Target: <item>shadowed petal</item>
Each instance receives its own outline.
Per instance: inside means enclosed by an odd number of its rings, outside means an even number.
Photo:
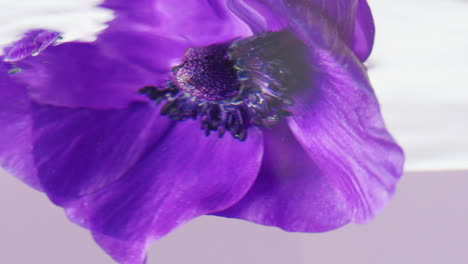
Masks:
[[[318,10],[324,17],[330,20],[330,22],[336,25],[341,36],[344,42],[348,45],[352,43],[354,31],[354,23],[356,19],[356,7],[358,0],[308,0],[304,1],[296,0],[285,0],[286,3],[290,3],[294,2],[293,6],[296,5],[298,6],[303,5],[304,8],[310,8]],[[301,16],[297,18],[305,22],[307,22],[307,13],[301,12],[295,13]],[[294,12],[294,7],[290,9]]]
[[[315,11],[311,12],[308,8],[317,10],[328,22],[322,21],[324,24],[322,28],[323,32],[320,32],[322,38],[326,38],[331,28],[327,25],[328,23],[336,25],[339,34],[342,40],[355,54],[361,61],[365,61],[370,54],[373,46],[375,27],[370,9],[366,0],[283,0],[290,5],[288,12],[294,17],[296,21],[301,21],[305,26],[312,20],[316,20],[309,25],[312,27],[309,29],[317,31],[317,25],[314,25],[315,21],[320,21],[320,18],[314,18],[316,15]]]
[[[268,31],[279,31],[284,29],[288,24],[288,19],[290,18],[280,16],[274,13],[272,9],[264,1],[254,0],[227,0],[227,5],[231,12],[244,21],[251,28],[252,32],[256,34]]]
[[[318,43],[322,42],[329,46],[333,46],[333,41],[336,35],[350,48],[361,61],[366,60],[372,49],[374,38],[374,25],[371,12],[365,0],[253,0],[227,0],[229,6],[233,13],[239,17],[251,27],[253,32],[257,33],[263,31],[273,31],[282,29],[286,27],[291,27],[295,29],[304,31],[313,36],[313,41]]]
[[[131,169],[120,181],[97,193],[83,198],[80,202],[68,208],[68,215],[74,221],[89,227],[100,245],[120,263],[140,263],[144,257],[146,248],[151,241],[165,235],[174,228],[200,215],[216,212],[230,206],[244,196],[253,183],[260,167],[263,149],[261,132],[252,128],[249,132],[249,137],[244,143],[227,135],[221,140],[214,135],[206,137],[200,132],[198,122],[186,121],[175,126],[170,134],[163,138],[153,150],[138,164]]]
[[[378,103],[362,66],[344,47],[341,55],[336,55],[320,49],[313,49],[313,56],[311,60],[316,70],[313,75],[313,86],[308,93],[296,97],[296,103],[292,108],[293,115],[288,120],[291,129],[317,166],[329,180],[345,197],[348,207],[352,208],[354,221],[362,223],[372,218],[389,200],[394,192],[396,184],[402,173],[403,162],[404,158],[403,153],[386,129],[381,116]]]
[[[9,46],[10,47],[5,48],[5,55],[3,60],[7,62],[16,62],[33,55],[37,55],[48,47],[56,42],[59,37],[59,33],[51,31],[43,30],[32,30],[24,34],[23,38]]]
[[[265,153],[261,169],[254,185],[243,199],[231,207],[224,211],[216,213],[216,215],[233,218],[239,218],[264,225],[276,226],[288,231],[319,232],[330,230],[348,223],[351,219],[352,213],[348,207],[341,193],[334,188],[329,179],[304,150],[289,129],[286,123],[282,123],[270,130],[264,130]]]
[[[327,17],[336,23],[342,39],[361,61],[365,61],[370,54],[373,46],[375,29],[372,14],[366,0],[308,0],[311,4],[320,10]],[[307,17],[300,17],[306,22]],[[306,14],[298,12],[298,14]]]
[[[172,122],[168,119],[159,115],[159,110],[154,106],[140,103],[121,110],[100,110],[65,108],[34,104],[32,109],[34,124],[34,158],[37,168],[39,177],[44,190],[55,204],[64,205],[81,197],[99,190],[116,181],[121,177],[146,154],[166,131]]]
[[[8,72],[13,68],[8,64],[0,62],[0,166],[8,172],[36,189],[40,189],[39,181],[37,177],[32,154],[32,123],[30,102],[27,97],[27,93],[23,86],[16,84]]]

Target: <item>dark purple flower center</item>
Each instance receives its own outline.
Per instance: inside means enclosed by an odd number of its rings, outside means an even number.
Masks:
[[[180,65],[173,69],[173,80],[175,85],[180,89],[201,100],[214,101],[220,101],[234,97],[239,93],[240,87],[240,83],[238,80],[237,72],[234,68],[234,63],[227,55],[227,50],[225,45],[216,45],[204,48],[193,48],[188,51],[185,57],[185,61]]]
[[[227,130],[232,136],[242,141],[247,138],[247,131],[250,126],[267,127],[272,127],[291,114],[286,108],[295,103],[290,94],[302,87],[307,87],[309,82],[309,70],[306,61],[307,49],[303,43],[291,33],[287,31],[280,32],[268,32],[232,42],[188,49],[184,56],[183,63],[173,68],[171,73],[171,77],[164,86],[148,86],[141,89],[140,93],[145,94],[158,104],[165,102],[161,108],[161,114],[177,121],[183,121],[189,119],[199,119],[203,130],[208,136],[214,130],[221,138]]]

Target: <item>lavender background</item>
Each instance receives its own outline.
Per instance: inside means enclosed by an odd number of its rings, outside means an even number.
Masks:
[[[468,158],[468,88],[468,0],[369,0],[375,16],[378,29],[375,49],[368,64],[371,78],[382,105],[384,115],[391,130],[406,149],[408,158],[407,169],[394,200],[373,222],[365,226],[351,225],[332,232],[320,234],[294,234],[241,221],[212,217],[202,217],[180,228],[154,245],[150,250],[149,263],[205,263],[209,264],[254,263],[282,264],[337,263],[383,264],[390,263],[464,264],[468,262]],[[114,263],[93,242],[88,232],[68,222],[61,209],[50,204],[47,198],[0,170],[0,263],[24,264],[28,263],[73,264],[91,263],[108,264]],[[65,39],[79,39],[92,40],[93,33],[103,28],[102,23],[112,17],[111,13],[89,7],[98,0],[0,0],[0,46],[12,41],[23,31],[34,26],[65,30]],[[426,172],[410,172],[416,170]]]
[[[438,172],[416,173],[412,172],[405,175],[394,201],[369,225],[350,225],[335,231],[319,234],[286,233],[275,228],[264,227],[246,222],[206,216],[189,223],[153,245],[149,253],[149,263],[173,264],[188,263],[224,264],[255,264],[259,263],[278,264],[340,263],[381,264],[412,263],[437,264],[461,264],[468,263],[468,210],[467,195],[468,177],[467,172]],[[0,207],[2,211],[0,221],[0,263],[24,264],[35,263],[62,264],[78,264],[89,263],[110,264],[114,263],[94,243],[87,231],[68,222],[61,209],[54,206],[43,195],[28,188],[15,179],[1,175],[0,180]]]

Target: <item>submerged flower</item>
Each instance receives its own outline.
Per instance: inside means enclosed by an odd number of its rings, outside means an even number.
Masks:
[[[65,208],[67,216],[74,222],[90,230],[98,244],[119,263],[143,263],[149,243],[165,235],[177,226],[198,216],[208,214],[242,219],[291,231],[320,232],[337,228],[351,222],[366,223],[389,201],[402,170],[403,153],[385,128],[375,96],[362,63],[370,53],[373,41],[373,21],[367,2],[360,0],[188,0],[182,5],[171,0],[107,0],[103,6],[114,10],[116,17],[94,43],[78,42],[56,43],[58,35],[54,32],[34,31],[8,49],[0,66],[0,165],[12,174],[47,194],[54,203]]]

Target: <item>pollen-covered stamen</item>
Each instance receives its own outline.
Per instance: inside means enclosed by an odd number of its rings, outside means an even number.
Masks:
[[[161,114],[177,121],[183,121],[189,119],[199,119],[203,130],[208,135],[212,132],[217,132],[220,138],[228,131],[233,137],[243,141],[247,138],[247,131],[250,126],[272,127],[291,114],[286,108],[294,104],[291,94],[301,88],[309,85],[309,70],[306,61],[306,49],[304,44],[289,31],[268,32],[225,44],[217,44],[200,48],[189,48],[185,55],[183,63],[173,68],[170,80],[162,87],[149,86],[139,90],[157,103],[164,103],[161,109]]]

